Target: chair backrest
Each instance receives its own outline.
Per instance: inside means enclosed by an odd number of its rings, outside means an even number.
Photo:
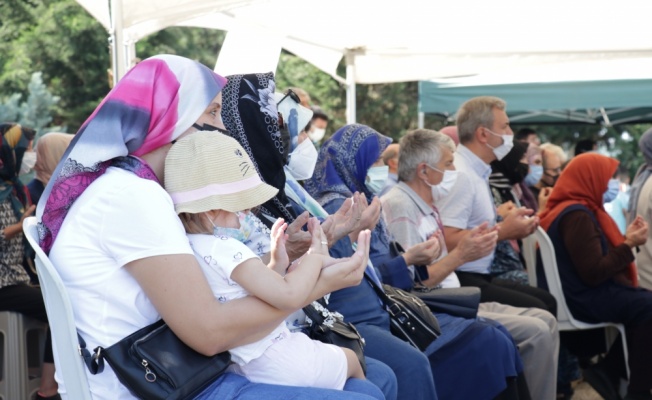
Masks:
[[[522,255],[525,262],[525,267],[528,273],[528,278],[530,286],[537,287],[536,261],[537,239],[533,233],[522,240]]]
[[[548,288],[549,292],[554,296],[557,301],[558,306],[557,315],[557,319],[560,327],[565,324],[569,324],[578,329],[587,328],[590,324],[579,321],[574,318],[568,308],[563,291],[556,260],[556,255],[554,247],[549,237],[543,228],[538,227],[533,236],[538,244]]]
[[[53,343],[54,350],[58,355],[55,367],[62,377],[67,395],[69,399],[91,399],[90,391],[86,374],[86,367],[79,353],[79,345],[71,301],[58,273],[38,244],[37,222],[35,216],[24,219],[23,230],[27,239],[37,254],[35,262],[48,317]]]

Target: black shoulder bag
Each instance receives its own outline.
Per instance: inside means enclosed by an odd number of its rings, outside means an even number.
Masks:
[[[103,360],[106,359],[120,381],[135,396],[142,399],[185,399],[194,398],[224,372],[231,362],[229,353],[225,352],[209,357],[196,352],[180,340],[162,319],[135,332],[107,348],[97,347],[92,355],[87,349],[84,339],[79,335],[80,351],[91,374],[101,373],[104,368]]]
[[[437,320],[428,307],[421,299],[403,290],[387,285],[378,286],[371,277],[365,274],[365,277],[383,303],[390,317],[390,328],[393,335],[409,343],[413,346],[423,351],[441,334],[441,329]]]
[[[415,274],[414,278],[417,283],[413,287],[410,293],[421,299],[429,308],[433,312],[442,313],[465,318],[476,318],[480,301],[480,289],[476,287],[438,288],[432,288],[428,287],[424,284],[423,280],[428,278],[428,271],[426,266],[419,265],[415,265]],[[390,245],[390,250],[399,255],[405,252],[401,245],[397,242],[391,240]]]
[[[319,300],[303,308],[303,310],[311,323],[307,330],[307,335],[312,339],[342,347],[348,348],[355,351],[364,373],[366,374],[366,362],[364,356],[363,350],[365,342],[358,331],[353,324],[344,321],[342,315],[336,312],[329,311]]]

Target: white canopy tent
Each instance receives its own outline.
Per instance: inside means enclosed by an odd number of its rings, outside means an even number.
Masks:
[[[114,40],[114,60],[118,78],[123,75],[134,55],[134,44],[149,34],[170,26],[196,26],[232,31],[259,32],[259,47],[286,49],[347,84],[348,92],[347,98],[349,123],[355,121],[355,83],[380,83],[456,77],[499,71],[517,66],[551,64],[566,62],[652,57],[648,17],[652,11],[652,2],[645,0],[625,0],[618,2],[587,0],[549,0],[545,2],[525,2],[521,0],[468,0],[443,2],[431,0],[331,0],[327,2],[308,0],[76,0],[106,27]],[[337,67],[343,58],[347,61],[346,77],[337,76]],[[269,56],[259,58],[263,65],[269,65]]]

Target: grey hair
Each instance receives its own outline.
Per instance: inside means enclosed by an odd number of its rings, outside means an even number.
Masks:
[[[471,99],[462,104],[456,115],[456,124],[458,128],[458,135],[461,143],[464,144],[473,141],[477,128],[481,126],[489,128],[493,126],[494,118],[493,109],[505,110],[506,106],[506,102],[500,98],[489,96],[479,96]]]
[[[567,159],[568,161],[568,156],[560,146],[550,143],[545,143],[540,146],[539,147],[543,153],[548,152],[557,156],[562,164],[566,163]]]
[[[425,162],[432,166],[434,166],[441,161],[442,153],[443,148],[455,152],[455,145],[453,141],[449,136],[433,130],[423,129],[418,129],[409,132],[400,139],[400,148],[398,166],[398,181],[408,182],[413,180],[415,176],[418,164]]]

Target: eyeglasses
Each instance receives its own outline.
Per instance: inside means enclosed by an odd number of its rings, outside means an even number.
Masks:
[[[298,104],[302,103],[298,95],[290,89],[288,89],[285,95],[277,102],[277,106],[287,98],[288,96],[294,101]]]

